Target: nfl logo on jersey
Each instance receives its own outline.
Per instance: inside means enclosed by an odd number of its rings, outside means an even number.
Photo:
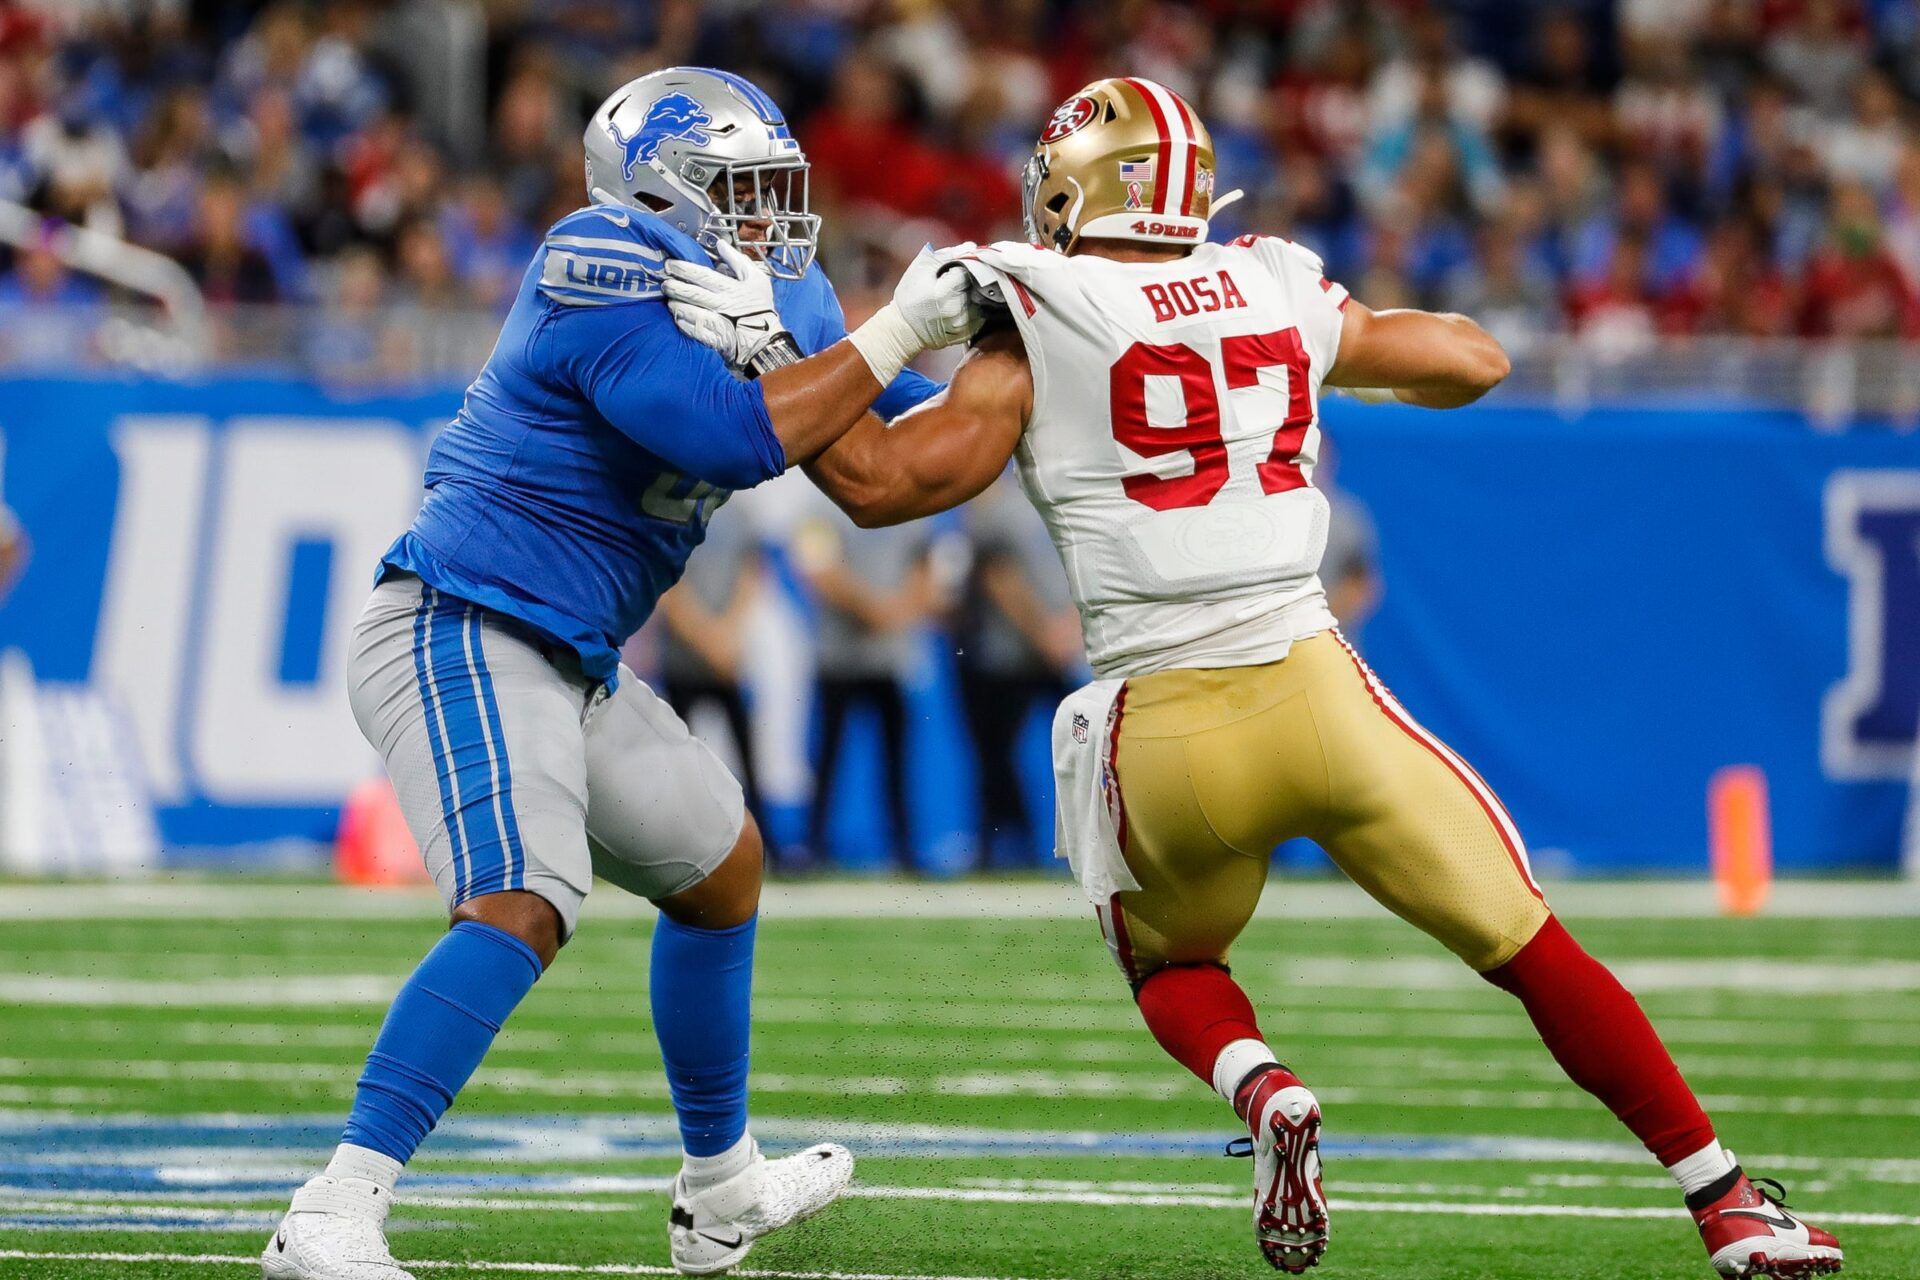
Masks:
[[[1081,744],[1089,742],[1090,728],[1090,720],[1083,714],[1075,713],[1071,722],[1071,730],[1074,741]]]

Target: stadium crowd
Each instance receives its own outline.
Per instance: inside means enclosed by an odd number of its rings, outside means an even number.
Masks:
[[[1376,307],[1406,301],[1473,311],[1512,344],[1568,330],[1631,346],[1659,334],[1920,337],[1920,10],[1904,0],[1193,0],[392,0],[0,0],[0,197],[158,249],[183,263],[213,303],[323,303],[329,319],[301,330],[308,355],[325,370],[364,377],[420,363],[421,309],[502,307],[541,228],[580,201],[578,133],[589,108],[620,80],[672,62],[718,63],[755,77],[786,105],[815,167],[815,206],[827,216],[827,254],[854,310],[903,244],[1017,235],[1017,168],[1051,107],[1087,79],[1119,70],[1154,77],[1193,97],[1213,126],[1224,186],[1247,189],[1220,230],[1277,229],[1323,252],[1331,271]],[[32,245],[6,255],[0,295],[0,359],[32,357],[37,303],[97,304],[95,287]]]

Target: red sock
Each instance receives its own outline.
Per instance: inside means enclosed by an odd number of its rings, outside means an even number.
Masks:
[[[1713,1127],[1635,999],[1604,966],[1587,954],[1556,919],[1550,917],[1539,933],[1508,962],[1482,976],[1520,999],[1546,1046],[1571,1079],[1605,1104],[1664,1165],[1671,1165],[1716,1140]]]
[[[1162,1048],[1210,1087],[1214,1086],[1213,1071],[1222,1050],[1239,1039],[1263,1040],[1250,1001],[1224,968],[1213,964],[1165,966],[1148,977],[1139,987],[1135,997],[1148,1027]]]

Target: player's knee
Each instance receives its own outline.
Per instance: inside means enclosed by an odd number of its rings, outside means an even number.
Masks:
[[[1446,943],[1471,968],[1483,975],[1506,964],[1534,938],[1552,915],[1543,903],[1534,900],[1502,915],[1476,921]]]
[[[481,895],[460,904],[451,912],[451,922],[472,921],[498,929],[520,940],[535,952],[544,968],[550,967],[565,939],[560,910],[538,894],[520,889]]]
[[[732,849],[716,868],[698,883],[655,902],[659,909],[680,924],[703,929],[727,929],[745,922],[757,913],[763,876],[764,850],[762,837],[752,816],[748,814]]]
[[[1230,976],[1232,970],[1223,960],[1211,959],[1198,961],[1175,962],[1164,960],[1157,960],[1146,967],[1128,975],[1133,995],[1137,1003],[1141,1001],[1143,992],[1154,979],[1181,970],[1214,969]]]

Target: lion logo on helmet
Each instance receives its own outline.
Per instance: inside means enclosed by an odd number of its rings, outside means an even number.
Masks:
[[[1089,97],[1077,96],[1060,105],[1052,115],[1040,138],[1041,143],[1050,144],[1061,140],[1089,124],[1098,112],[1097,104]]]
[[[652,161],[663,143],[672,139],[684,139],[700,147],[712,141],[705,128],[713,123],[713,118],[699,101],[687,93],[676,91],[665,95],[650,104],[639,126],[631,136],[624,135],[617,124],[609,121],[610,134],[623,153],[622,178],[632,182],[636,165]]]

